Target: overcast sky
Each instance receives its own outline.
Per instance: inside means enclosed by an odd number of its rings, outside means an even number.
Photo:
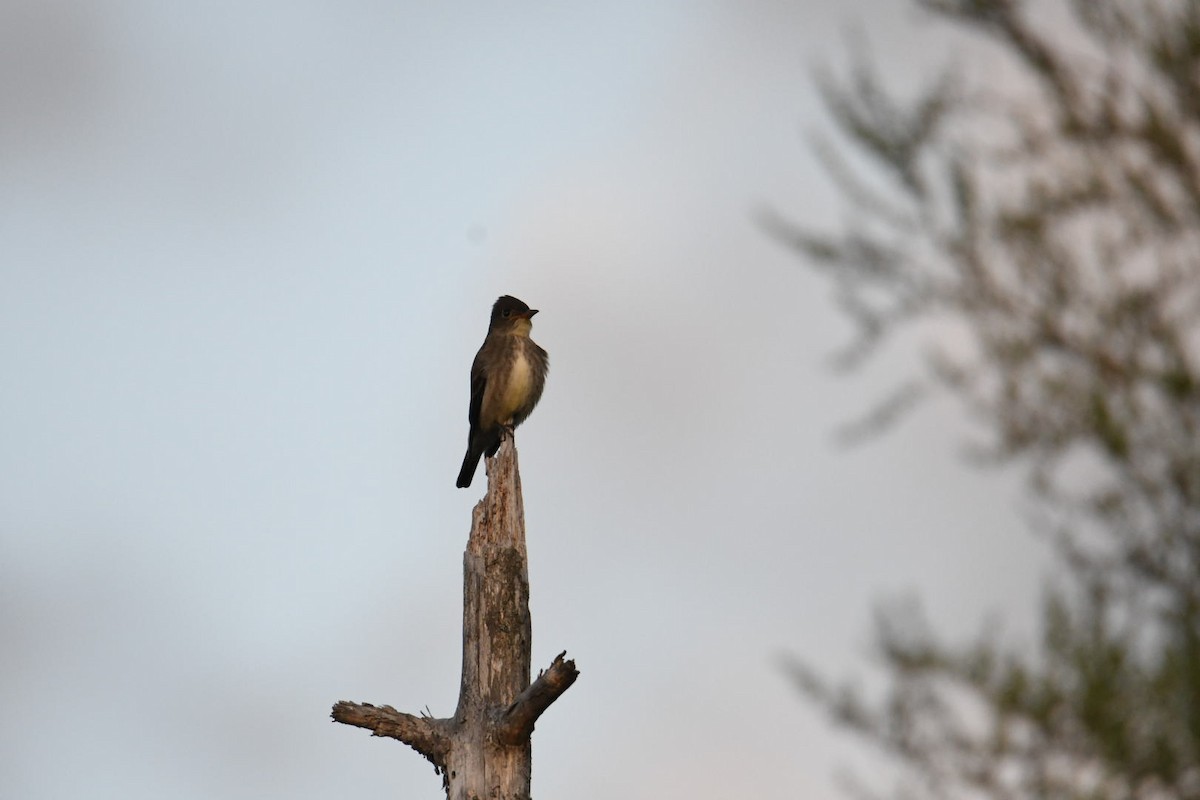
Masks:
[[[461,555],[483,481],[464,491],[453,487],[467,437],[468,370],[496,296],[510,292],[540,310],[533,332],[553,364],[543,403],[518,433],[529,546],[535,669],[566,649],[582,676],[540,721],[534,739],[534,795],[541,798],[837,797],[837,769],[878,764],[831,731],[780,672],[780,655],[795,652],[829,673],[869,676],[870,612],[880,600],[913,592],[945,631],[968,636],[995,613],[1015,637],[1027,636],[1040,582],[1038,546],[1024,533],[1017,481],[968,467],[958,455],[965,424],[952,402],[932,402],[885,439],[847,451],[833,433],[917,366],[918,351],[891,346],[864,375],[837,377],[827,359],[851,335],[823,282],[756,225],[755,212],[768,206],[808,223],[837,223],[844,211],[806,143],[809,133],[829,129],[810,79],[813,64],[841,58],[850,22],[867,31],[894,86],[911,88],[946,56],[944,40],[895,0],[613,3],[216,2],[196,4],[11,0],[0,4],[0,701],[0,796],[11,799],[441,797],[440,778],[410,749],[328,721],[339,698],[449,716],[456,705],[461,653]]]

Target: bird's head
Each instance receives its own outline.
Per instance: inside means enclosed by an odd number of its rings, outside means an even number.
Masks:
[[[531,309],[522,301],[514,297],[506,295],[498,298],[493,307],[489,327],[489,332],[500,330],[512,330],[527,334],[531,328],[531,319],[539,310]]]

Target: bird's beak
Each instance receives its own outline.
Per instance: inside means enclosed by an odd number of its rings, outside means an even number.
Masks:
[[[526,319],[531,318],[538,313],[538,309],[532,309],[521,316]]]

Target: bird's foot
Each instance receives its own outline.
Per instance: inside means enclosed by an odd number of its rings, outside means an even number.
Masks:
[[[501,439],[509,438],[515,440],[515,426],[511,424],[505,424],[501,426]]]

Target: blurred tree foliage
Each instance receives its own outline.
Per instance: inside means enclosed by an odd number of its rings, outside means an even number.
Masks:
[[[799,686],[838,721],[894,755],[903,767],[899,796],[1015,798],[1200,798],[1200,0],[915,0],[919,7],[987,45],[969,52],[987,59],[984,81],[951,67],[916,97],[903,101],[886,92],[868,58],[856,57],[842,76],[817,75],[842,146],[820,150],[853,213],[849,224],[831,234],[774,218],[772,230],[828,275],[859,333],[843,356],[851,368],[902,328],[924,332],[930,357],[910,384],[871,415],[867,429],[881,428],[913,400],[932,390],[948,390],[964,402],[985,432],[979,453],[1028,470],[1038,526],[1051,536],[1057,565],[1034,647],[1017,649],[987,631],[972,643],[945,643],[912,611],[885,607],[875,636],[889,684],[880,701],[822,677],[800,660],[790,665]]]

